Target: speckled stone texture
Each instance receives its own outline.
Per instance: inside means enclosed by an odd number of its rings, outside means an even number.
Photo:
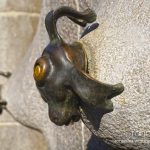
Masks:
[[[0,149],[3,150],[13,150],[11,149],[20,150],[48,150],[47,142],[46,141],[44,137],[41,133],[26,127],[22,125],[18,122],[16,122],[13,118],[8,112],[4,111],[3,110],[3,115],[0,116]]]
[[[23,1],[19,0],[1,0],[0,3],[0,10],[4,12],[5,11],[10,11],[8,12],[12,11],[15,12],[13,11],[18,11],[31,13],[31,12],[33,13],[40,12],[41,8],[41,0],[21,0]]]
[[[114,0],[86,1],[44,0],[41,14],[41,18],[37,33],[31,46],[28,50],[25,57],[3,90],[3,98],[7,99],[8,103],[8,107],[15,116],[17,120],[25,124],[38,129],[43,133],[47,140],[48,144],[50,150],[108,150],[112,149],[98,139],[94,136],[91,137],[91,134],[81,122],[75,123],[74,125],[66,127],[59,127],[50,122],[48,115],[48,108],[46,103],[41,99],[34,82],[32,72],[33,66],[36,59],[41,54],[43,49],[48,42],[48,37],[44,25],[44,19],[46,14],[50,9],[54,9],[62,5],[68,5],[80,10],[89,6],[95,9],[97,14],[100,25],[98,29],[81,40],[88,54],[90,74],[94,77],[104,82],[112,83],[122,82],[125,86],[125,92],[120,96],[113,99],[115,109],[112,113],[104,115],[101,121],[100,127],[98,131],[95,131],[90,121],[87,125],[100,137],[106,142],[117,149],[148,150],[150,146],[145,142],[149,142],[150,121],[149,118],[149,92],[150,94],[149,81],[149,67],[150,61],[149,57],[150,51],[150,35],[149,31],[150,23],[150,2],[147,0],[132,0]],[[80,29],[67,20],[61,20],[58,24],[59,30],[66,41],[70,42],[77,39],[79,35]],[[84,121],[88,121],[85,117]]]
[[[16,0],[0,0],[0,72],[13,72],[17,67],[21,60],[25,54],[30,43],[31,43],[36,31],[38,22],[39,20],[39,13],[41,5],[41,0],[22,0],[24,1]],[[23,126],[15,120],[5,111],[3,111],[3,113],[0,117],[0,150],[47,150],[47,144],[42,134],[29,128]],[[1,76],[0,77],[0,102],[1,100],[1,91],[2,85],[4,85],[8,80],[8,78]],[[20,107],[16,108],[17,109]]]
[[[13,72],[18,64],[24,56],[31,42],[32,41],[36,31],[38,22],[39,20],[39,12],[41,5],[41,0],[32,0],[34,1],[26,0],[22,1],[18,0],[0,0],[0,44],[0,71],[7,72]],[[1,76],[0,77],[0,84],[4,84],[7,80]]]
[[[150,1],[146,0],[142,1],[123,1],[111,1],[103,2],[99,9],[98,15],[98,19],[100,22],[100,27],[92,33],[88,35],[84,38],[82,40],[84,47],[88,54],[90,67],[89,68],[92,76],[101,81],[114,84],[118,82],[122,82],[125,87],[125,91],[118,97],[113,99],[114,106],[114,110],[113,112],[103,116],[100,125],[99,129],[96,128],[96,123],[89,122],[85,116],[84,120],[88,125],[88,126],[95,134],[101,138],[104,138],[105,141],[115,147],[124,149],[147,150],[150,148],[150,112],[149,114],[150,106],[150,56]],[[93,120],[99,119],[93,112]],[[91,115],[91,110],[87,115]]]

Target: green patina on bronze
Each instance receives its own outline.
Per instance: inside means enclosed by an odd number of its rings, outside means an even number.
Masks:
[[[80,43],[76,42],[70,45],[65,42],[57,32],[56,23],[59,18],[63,16],[67,16],[71,20],[81,26],[85,27],[87,23],[91,23],[96,20],[96,16],[95,12],[90,9],[88,9],[82,12],[79,12],[69,7],[63,7],[57,8],[57,10],[49,12],[46,17],[45,22],[46,27],[50,40],[50,42],[44,50],[41,57],[37,59],[35,63],[34,70],[34,76],[36,83],[36,85],[42,97],[49,107],[49,116],[51,121],[58,125],[67,125],[73,122],[79,121],[80,115],[79,107],[89,105],[102,110],[106,113],[113,111],[113,105],[110,99],[118,95],[123,92],[124,88],[121,83],[114,85],[106,84],[98,81],[90,77],[87,72],[87,58],[85,52],[82,47]],[[96,23],[92,26],[87,28],[82,35],[82,37],[97,27]]]

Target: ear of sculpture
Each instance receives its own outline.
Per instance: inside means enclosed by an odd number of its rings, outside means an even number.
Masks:
[[[50,11],[47,15],[45,19],[45,23],[46,27],[51,43],[56,43],[63,42],[62,38],[61,37],[58,33],[56,26],[57,21],[60,17],[65,16],[66,16],[75,23],[83,27],[85,27],[87,23],[91,23],[95,21],[96,20],[96,16],[95,12],[90,9],[86,9],[85,11],[81,12],[79,12],[72,8],[66,6],[62,6],[64,7],[61,7],[54,11]]]

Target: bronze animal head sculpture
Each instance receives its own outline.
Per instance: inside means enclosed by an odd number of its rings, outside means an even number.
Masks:
[[[124,88],[121,83],[114,85],[105,84],[98,81],[90,77],[87,72],[87,58],[85,52],[82,47],[80,43],[76,42],[72,44],[66,44],[57,31],[56,24],[59,17],[66,16],[71,20],[79,25],[83,27],[88,23],[92,23],[96,20],[96,16],[95,12],[90,9],[88,9],[83,12],[79,12],[69,7],[64,7],[57,8],[57,10],[49,12],[46,17],[45,22],[46,28],[50,38],[50,42],[44,50],[41,57],[36,60],[34,67],[34,78],[36,82],[36,85],[44,101],[48,104],[49,108],[49,116],[51,121],[58,125],[68,125],[69,123],[78,121],[80,118],[80,114],[79,107],[82,107],[83,104],[91,105],[100,109],[101,109],[107,113],[113,111],[113,105],[110,99],[118,95],[123,92]],[[86,34],[97,27],[97,23],[86,29],[82,36]]]

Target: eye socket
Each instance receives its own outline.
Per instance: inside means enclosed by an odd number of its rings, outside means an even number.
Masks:
[[[33,75],[35,80],[38,82],[39,80],[39,82],[44,81],[47,76],[49,69],[48,63],[47,62],[45,58],[43,57],[42,57],[38,59],[35,64],[34,67]]]

